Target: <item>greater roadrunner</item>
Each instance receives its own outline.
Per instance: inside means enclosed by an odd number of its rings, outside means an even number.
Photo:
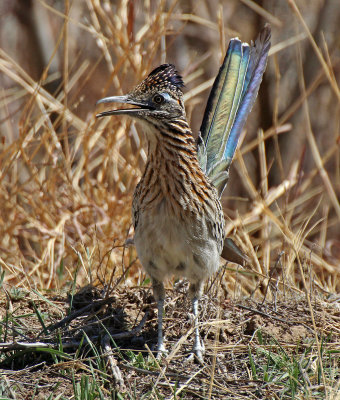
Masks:
[[[224,60],[210,94],[197,144],[187,123],[182,91],[183,81],[172,64],[164,64],[155,69],[127,95],[102,98],[98,103],[125,103],[134,107],[101,112],[97,117],[116,115],[128,115],[142,124],[148,143],[148,156],[144,173],[135,190],[132,209],[132,215],[135,232],[134,241],[140,261],[152,280],[153,290],[158,306],[158,355],[165,351],[162,328],[163,311],[165,292],[163,282],[167,276],[186,277],[190,283],[190,292],[195,320],[193,353],[202,361],[203,347],[198,330],[198,302],[205,280],[219,269],[220,255],[229,260],[241,263],[243,258],[242,253],[231,240],[225,237],[224,229],[225,223],[220,197],[228,181],[229,169],[243,126],[255,100],[265,67],[270,46],[270,27],[266,24],[254,44],[242,43],[237,37],[231,40]]]

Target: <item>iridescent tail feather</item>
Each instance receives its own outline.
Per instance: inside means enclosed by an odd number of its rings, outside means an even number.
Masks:
[[[255,101],[266,65],[270,43],[271,31],[269,25],[265,25],[254,44],[243,43],[237,38],[231,39],[224,61],[216,78],[209,97],[202,124],[198,141],[198,156],[201,167],[217,189],[220,197],[226,185],[229,175],[229,170],[243,127]]]

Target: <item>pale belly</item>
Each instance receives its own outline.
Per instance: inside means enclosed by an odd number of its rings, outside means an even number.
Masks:
[[[217,241],[213,237],[205,220],[201,219],[197,219],[193,221],[188,218],[175,217],[173,212],[169,212],[167,204],[165,201],[156,207],[140,213],[134,239],[138,255],[144,268],[151,277],[159,281],[163,281],[167,276],[186,277],[191,283],[200,282],[218,270],[220,251]]]

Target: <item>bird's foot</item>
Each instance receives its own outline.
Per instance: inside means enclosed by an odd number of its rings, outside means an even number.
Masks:
[[[203,358],[204,352],[205,354],[205,349],[203,341],[202,341],[199,337],[197,341],[196,339],[192,349],[192,353],[195,357],[195,358],[199,363],[199,364],[203,365],[204,361]]]
[[[186,364],[191,363],[189,362],[195,361],[202,365],[204,364],[204,361],[203,356],[205,352],[205,349],[203,341],[199,340],[200,341],[195,341],[189,356],[186,358],[185,363]]]
[[[164,345],[164,343],[162,343],[157,345],[157,352],[156,359],[158,360],[162,358],[162,357],[166,357],[168,355],[168,351],[166,349]]]
[[[151,351],[154,353],[156,353],[156,359],[161,359],[162,357],[166,357],[168,354],[168,352],[165,347],[163,339],[162,341],[157,343],[157,345],[155,344],[154,343],[151,347]]]

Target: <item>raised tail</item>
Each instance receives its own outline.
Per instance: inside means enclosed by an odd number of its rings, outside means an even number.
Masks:
[[[243,43],[237,38],[231,39],[224,61],[216,78],[209,97],[202,124],[198,141],[198,156],[201,167],[217,189],[220,197],[226,185],[229,175],[229,168],[235,152],[242,129],[255,101],[266,65],[270,45],[271,29],[267,23],[260,33],[254,44]]]

